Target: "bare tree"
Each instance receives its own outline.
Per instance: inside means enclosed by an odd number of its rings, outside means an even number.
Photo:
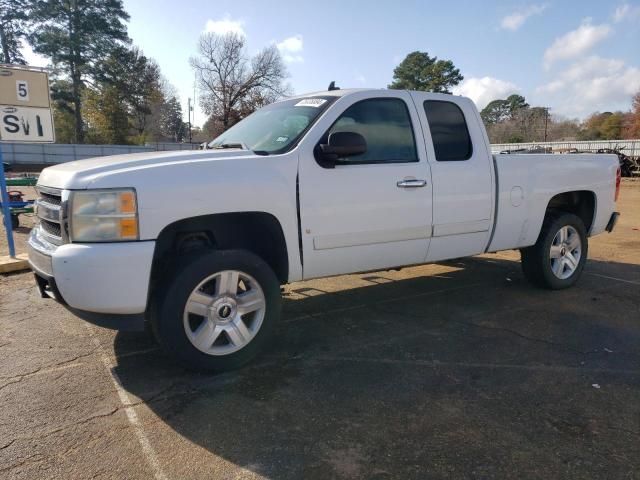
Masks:
[[[199,56],[190,58],[191,67],[195,70],[198,87],[201,93],[201,104],[205,113],[222,123],[224,130],[234,123],[254,110],[288,93],[288,88],[283,81],[288,75],[278,50],[274,45],[267,47],[251,58],[247,57],[244,37],[234,33],[219,35],[212,33],[205,33],[200,37],[198,46]]]

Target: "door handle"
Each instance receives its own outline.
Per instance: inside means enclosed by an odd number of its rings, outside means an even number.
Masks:
[[[417,188],[426,186],[427,184],[426,180],[420,179],[404,179],[406,180],[398,181],[397,183],[397,187],[402,188]]]

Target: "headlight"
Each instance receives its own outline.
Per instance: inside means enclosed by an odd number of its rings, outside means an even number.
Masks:
[[[72,242],[107,242],[136,240],[139,238],[136,194],[134,189],[112,189],[104,190],[72,191],[70,199],[70,237]]]

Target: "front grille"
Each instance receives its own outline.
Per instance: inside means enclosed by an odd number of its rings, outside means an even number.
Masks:
[[[37,213],[40,223],[39,229],[45,238],[50,242],[56,245],[64,244],[62,224],[62,190],[45,187],[37,187],[38,195],[37,204]]]
[[[39,192],[39,198],[41,202],[47,203],[51,205],[58,206],[60,206],[62,202],[61,203],[61,198],[58,194],[58,196],[52,194],[41,192]]]
[[[47,220],[41,219],[40,224],[43,231],[52,236],[62,239],[61,228],[60,224]]]

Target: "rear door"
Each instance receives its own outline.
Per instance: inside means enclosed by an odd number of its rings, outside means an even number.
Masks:
[[[433,234],[427,258],[428,262],[477,254],[484,251],[488,243],[493,221],[494,189],[494,175],[487,137],[474,105],[469,99],[447,95],[412,92],[424,132],[433,185]]]
[[[299,189],[304,278],[309,278],[398,266],[423,262],[428,248],[431,229],[431,179],[419,117],[408,93],[400,91],[381,91],[373,99],[371,91],[351,93],[342,97],[326,112],[300,146]],[[343,159],[335,168],[325,168],[318,162],[314,151],[319,143],[324,143],[329,134],[336,131],[347,131],[359,133],[365,137],[368,149],[364,154]]]

